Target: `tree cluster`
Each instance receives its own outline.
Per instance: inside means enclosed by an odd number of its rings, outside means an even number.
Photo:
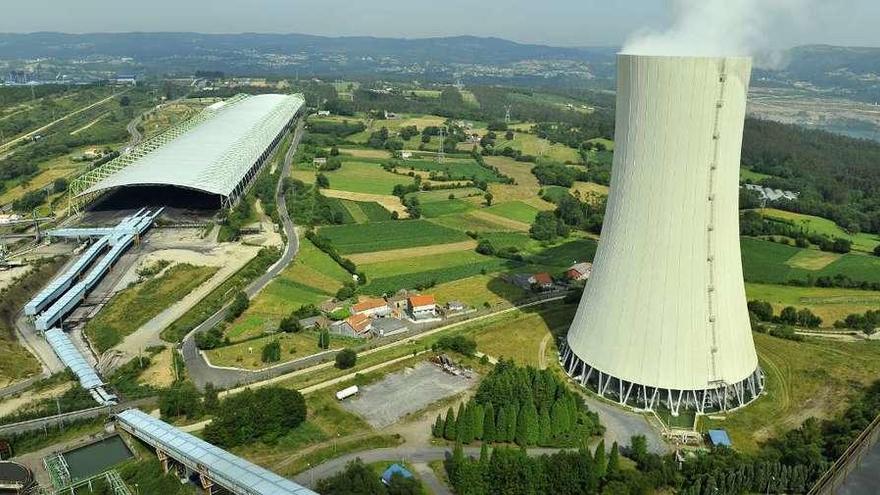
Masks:
[[[234,447],[258,440],[268,443],[272,443],[292,429],[300,425],[306,419],[306,405],[302,395],[297,391],[285,388],[270,386],[254,390],[248,389],[223,399],[218,408],[214,411],[214,419],[204,430],[204,437],[206,441],[225,448]]]
[[[800,326],[806,328],[817,328],[822,324],[822,319],[814,314],[809,308],[802,308],[799,310],[792,306],[787,306],[782,309],[779,315],[775,315],[772,305],[769,302],[761,300],[750,300],[747,304],[748,309],[756,320],[764,322],[770,322],[779,324]]]
[[[387,487],[376,473],[362,462],[360,457],[347,464],[345,470],[337,474],[319,481],[316,488],[319,493],[326,495],[421,495],[425,492],[417,479],[403,477],[399,474],[393,475]]]
[[[839,320],[834,323],[835,328],[848,328],[860,330],[866,334],[869,335],[873,334],[880,325],[880,310],[869,310],[862,314],[850,314],[845,317],[844,320]]]

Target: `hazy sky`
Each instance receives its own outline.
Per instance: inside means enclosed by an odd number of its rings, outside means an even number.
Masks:
[[[662,29],[672,23],[676,0],[300,0],[28,0],[6,1],[0,11],[0,32],[60,31],[65,32],[186,31],[213,33],[263,32],[332,35],[366,35],[396,37],[420,37],[464,34],[501,37],[518,41],[558,45],[621,45],[634,31]],[[774,44],[780,46],[810,43],[880,46],[880,0],[833,0],[816,2],[801,10],[805,19],[788,25],[784,20],[773,28]],[[815,0],[784,0],[798,6]]]

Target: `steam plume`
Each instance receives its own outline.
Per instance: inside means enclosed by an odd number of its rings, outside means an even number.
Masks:
[[[660,32],[643,30],[630,37],[624,45],[621,53],[645,55],[693,56],[756,56],[764,60],[767,54],[782,47],[774,43],[774,33],[778,30],[788,30],[802,24],[805,16],[810,13],[810,5],[815,0],[672,0],[674,22],[667,30]]]

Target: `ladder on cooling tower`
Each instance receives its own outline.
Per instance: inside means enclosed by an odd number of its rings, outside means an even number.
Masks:
[[[706,240],[707,244],[707,294],[708,316],[707,324],[711,339],[710,359],[713,381],[718,381],[717,364],[718,343],[717,338],[717,307],[715,287],[716,281],[716,266],[715,251],[717,243],[715,239],[716,217],[716,189],[718,163],[720,152],[720,116],[724,103],[725,84],[726,80],[726,62],[722,60],[719,70],[719,96],[716,102],[712,135],[712,159],[709,165],[708,179]]]

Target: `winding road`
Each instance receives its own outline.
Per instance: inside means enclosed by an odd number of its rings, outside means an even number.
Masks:
[[[222,390],[241,384],[257,381],[320,362],[320,357],[313,361],[306,359],[292,362],[256,373],[240,370],[218,368],[210,366],[195,344],[195,335],[208,330],[223,320],[228,303],[185,336],[179,347],[179,351],[183,358],[190,377],[198,388],[203,389],[208,382]],[[283,187],[283,178],[289,176],[291,164],[302,135],[304,121],[300,119],[294,132],[293,138],[285,156],[276,191],[276,205],[287,241],[281,258],[264,273],[244,289],[245,294],[252,299],[273,279],[289,265],[299,251],[299,241],[287,208]]]

